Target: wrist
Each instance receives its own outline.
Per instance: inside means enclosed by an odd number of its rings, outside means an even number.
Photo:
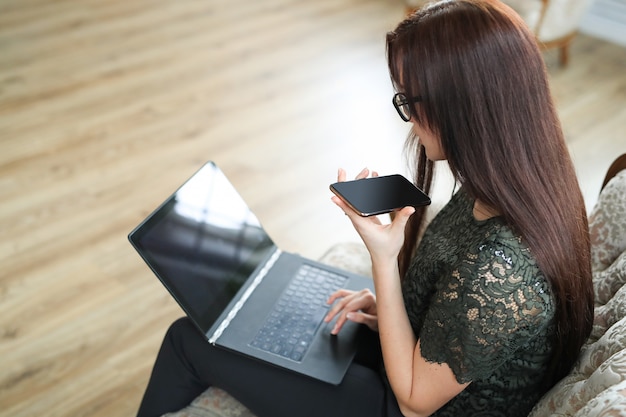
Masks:
[[[399,270],[397,257],[377,257],[371,256],[372,272],[373,276],[399,276]]]

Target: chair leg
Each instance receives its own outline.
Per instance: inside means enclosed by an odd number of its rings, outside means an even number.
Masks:
[[[561,67],[565,67],[568,65],[569,61],[569,42],[567,42],[559,48],[559,62]]]
[[[543,42],[538,40],[540,46],[543,51],[548,50],[553,48],[558,49],[559,53],[559,65],[562,67],[566,67],[569,62],[569,49],[572,42],[577,32],[573,32],[560,38],[551,41]]]

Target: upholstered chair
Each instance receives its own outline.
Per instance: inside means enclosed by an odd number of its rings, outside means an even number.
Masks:
[[[517,12],[534,32],[542,49],[559,48],[559,61],[562,66],[566,66],[569,60],[569,47],[576,34],[579,24],[592,0],[502,0]],[[410,13],[426,4],[430,0],[405,0],[407,13]]]

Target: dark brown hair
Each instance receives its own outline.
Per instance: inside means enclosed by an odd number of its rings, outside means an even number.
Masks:
[[[549,281],[556,303],[554,348],[546,383],[552,385],[568,373],[590,332],[593,319],[593,290],[591,278],[589,231],[584,203],[551,95],[545,65],[533,35],[518,15],[507,6],[496,0],[449,0],[430,4],[409,17],[387,36],[387,56],[392,80],[397,89],[421,100],[412,109],[415,118],[438,136],[452,173],[470,196],[497,210],[509,226],[522,236]],[[415,184],[425,190],[430,190],[434,164],[426,159],[424,149],[412,133],[405,143],[414,156]],[[416,212],[407,225],[405,242],[399,257],[400,272],[404,276],[416,246],[418,233],[423,222],[423,212]]]

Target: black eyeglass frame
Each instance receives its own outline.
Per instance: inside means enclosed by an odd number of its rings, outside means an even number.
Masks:
[[[418,102],[423,99],[419,96],[413,97],[409,99],[404,93],[395,93],[392,99],[392,102],[396,110],[403,121],[408,122],[411,120],[411,116],[414,115],[414,111],[410,105],[412,103]],[[406,113],[402,110],[406,108]]]

